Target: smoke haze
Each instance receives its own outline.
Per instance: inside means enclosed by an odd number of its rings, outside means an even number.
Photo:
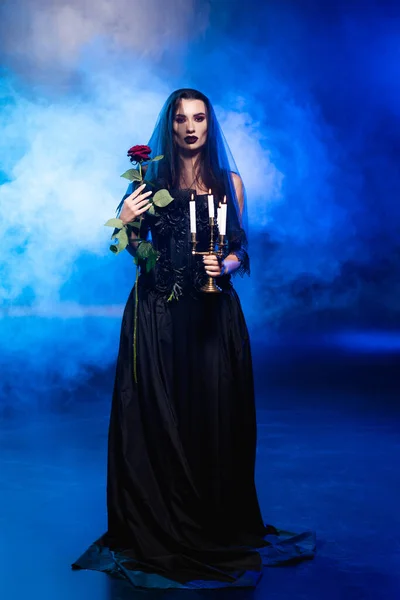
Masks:
[[[27,384],[41,396],[51,371],[63,389],[72,388],[95,368],[105,368],[115,360],[120,312],[135,278],[130,256],[112,256],[108,249],[109,230],[102,225],[112,215],[127,185],[118,177],[128,166],[126,151],[133,144],[147,142],[165,99],[174,88],[188,86],[199,88],[211,98],[247,189],[251,233],[252,279],[238,282],[250,328],[264,336],[270,326],[312,327],[340,322],[354,326],[387,326],[398,321],[400,204],[398,159],[400,134],[398,37],[400,12],[395,6],[338,2],[324,7],[310,0],[300,10],[293,1],[272,2],[265,6],[251,0],[245,12],[241,3],[193,0],[130,2],[126,0],[62,2],[16,0],[0,5],[0,46],[3,59],[0,124],[0,197],[2,250],[0,254],[3,390],[23,403]],[[23,356],[29,378],[20,383],[18,358]],[[34,313],[41,318],[21,317]]]

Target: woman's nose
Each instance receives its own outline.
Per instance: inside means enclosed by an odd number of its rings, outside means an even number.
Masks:
[[[188,133],[191,133],[195,131],[194,124],[193,122],[189,121],[187,121],[187,128],[186,128]]]

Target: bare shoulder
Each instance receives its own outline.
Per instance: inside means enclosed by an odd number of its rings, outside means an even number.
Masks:
[[[243,182],[241,178],[237,173],[231,172],[231,178],[235,189],[236,195],[239,205],[241,211],[243,211],[244,197],[244,189]]]
[[[233,172],[231,172],[231,175],[232,181],[235,186],[235,188],[240,187],[238,186],[243,187],[243,183],[241,178],[237,173]]]

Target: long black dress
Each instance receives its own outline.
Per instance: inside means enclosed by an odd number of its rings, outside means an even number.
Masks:
[[[133,379],[133,345],[135,290],[131,292],[124,312],[109,431],[107,499],[108,507],[108,531],[74,563],[72,567],[101,570],[130,580],[133,585],[143,587],[195,587],[254,586],[260,575],[263,564],[275,564],[312,557],[314,552],[314,534],[286,534],[263,524],[254,483],[256,424],[251,356],[248,332],[238,297],[228,275],[217,279],[222,294],[208,294],[198,290],[206,277],[201,257],[191,255],[188,201],[190,192],[174,193],[174,201],[155,216],[147,215],[145,220],[154,246],[160,253],[155,269],[148,273],[142,272],[138,283],[137,358],[138,384]],[[196,196],[198,249],[207,249],[209,236],[207,196]],[[248,270],[248,257],[238,235],[230,236],[229,251],[240,257],[242,270]]]

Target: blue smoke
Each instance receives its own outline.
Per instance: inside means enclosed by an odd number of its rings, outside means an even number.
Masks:
[[[337,2],[334,6],[313,2],[276,1],[262,7],[257,1],[227,3],[190,1],[186,12],[172,11],[166,32],[156,17],[156,0],[146,10],[155,12],[152,36],[151,21],[143,10],[133,36],[115,25],[128,4],[123,0],[116,1],[114,20],[100,14],[90,28],[79,11],[80,3],[68,2],[70,21],[64,19],[65,28],[76,25],[75,47],[68,42],[68,29],[51,32],[43,49],[39,18],[49,4],[44,0],[33,6],[21,0],[17,4],[5,3],[1,10],[4,69],[0,90],[1,222],[0,288],[2,299],[2,380],[5,402],[14,395],[17,405],[35,391],[43,402],[43,392],[52,376],[66,390],[86,379],[91,370],[111,366],[115,357],[121,309],[135,277],[130,256],[112,256],[108,250],[108,231],[102,224],[112,215],[126,185],[117,176],[127,168],[125,149],[136,143],[145,143],[165,98],[172,89],[188,85],[202,89],[212,100],[248,190],[252,261],[252,279],[237,282],[251,330],[264,334],[272,327],[313,330],[343,327],[393,327],[399,317],[399,260],[400,188],[398,163],[400,134],[398,32],[400,10],[394,6]],[[34,23],[25,55],[18,25],[19,7],[29,11]],[[24,372],[30,374],[22,384],[18,376],[22,356]]]

